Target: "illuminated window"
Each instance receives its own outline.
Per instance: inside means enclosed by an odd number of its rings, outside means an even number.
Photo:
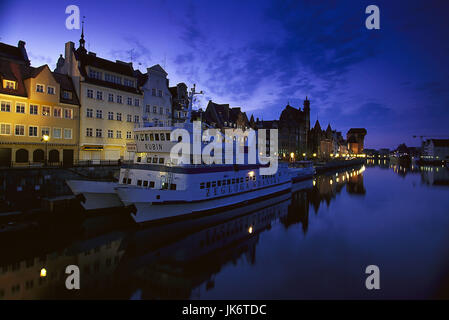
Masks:
[[[3,85],[4,88],[6,89],[10,89],[15,90],[15,81],[4,80]]]
[[[50,134],[50,128],[46,127],[42,127],[41,129],[41,133],[43,137],[45,135],[49,136]]]
[[[42,115],[45,116],[50,116],[51,114],[51,112],[50,107],[46,106],[42,106]]]
[[[17,103],[16,106],[16,113],[25,113],[25,104],[23,103]]]
[[[3,112],[10,112],[11,107],[10,102],[4,101],[2,101],[1,104],[1,108],[0,110]]]
[[[3,123],[1,123],[0,126],[0,135],[10,135],[11,133],[11,124]]]

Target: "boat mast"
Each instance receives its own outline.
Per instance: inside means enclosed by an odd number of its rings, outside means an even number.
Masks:
[[[196,92],[196,84],[193,84],[193,87],[190,92],[188,96],[189,103],[188,108],[186,122],[189,123],[191,122],[191,117],[192,109],[193,105],[194,95],[200,94],[204,94],[203,93],[202,89],[200,92]]]

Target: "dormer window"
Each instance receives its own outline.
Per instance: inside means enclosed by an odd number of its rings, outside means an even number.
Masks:
[[[36,92],[43,93],[44,91],[44,86],[40,84],[37,84],[36,87]]]
[[[16,88],[16,83],[15,81],[5,80],[3,82],[3,87],[6,89],[10,89],[15,90]]]
[[[73,99],[72,98],[72,93],[69,91],[64,90],[63,93],[63,98],[69,100]]]
[[[89,77],[92,78],[102,80],[102,72],[97,71],[92,69],[89,69]]]
[[[55,88],[50,86],[47,86],[47,93],[51,95],[54,95],[55,93]]]

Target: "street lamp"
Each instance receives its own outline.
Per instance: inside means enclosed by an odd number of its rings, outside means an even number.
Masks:
[[[42,141],[46,142],[45,143],[45,150],[44,161],[44,165],[47,166],[47,158],[48,142],[50,137],[49,136],[49,135],[44,134],[42,138]]]

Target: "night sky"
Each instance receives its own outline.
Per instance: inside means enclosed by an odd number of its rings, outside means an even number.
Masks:
[[[333,128],[346,133],[350,127],[365,127],[368,132],[364,143],[367,148],[395,147],[402,142],[412,146],[420,145],[420,140],[412,135],[449,135],[449,1],[223,1],[42,1],[0,1],[0,42],[17,45],[18,40],[24,40],[33,66],[47,64],[53,69],[66,41],[74,41],[77,46],[81,30],[66,30],[65,25],[65,7],[75,3],[86,17],[85,34],[88,50],[106,59],[132,61],[141,70],[158,63],[169,73],[170,86],[182,81],[206,92],[199,106],[205,108],[208,100],[242,107],[243,111],[265,120],[277,119],[287,103],[297,107],[307,95],[311,101],[311,126],[318,119],[325,129],[329,122]],[[380,30],[366,30],[365,25],[365,8],[372,3],[380,7]]]

